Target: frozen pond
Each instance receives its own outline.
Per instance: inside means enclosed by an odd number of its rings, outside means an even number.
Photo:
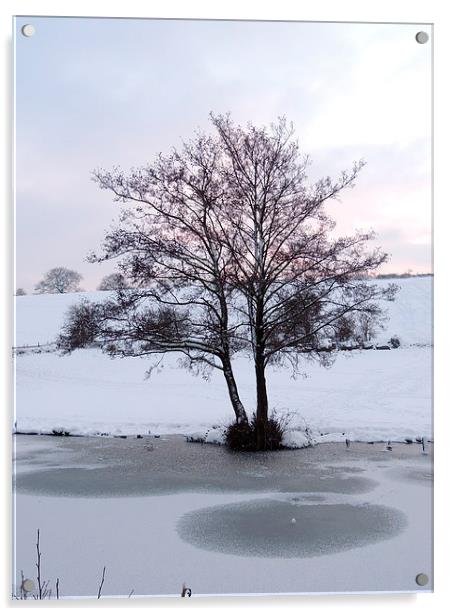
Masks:
[[[43,576],[52,586],[59,577],[61,596],[95,597],[104,565],[106,573],[103,596],[126,596],[178,595],[184,582],[193,589],[193,595],[208,594],[344,592],[431,590],[432,584],[419,588],[414,577],[421,572],[432,574],[432,454],[422,456],[418,445],[394,444],[393,451],[387,452],[382,444],[352,444],[350,449],[335,443],[309,449],[268,454],[231,454],[221,447],[188,443],[176,436],[151,439],[74,438],[16,436],[15,551],[16,577],[36,575],[36,531],[40,528]]]

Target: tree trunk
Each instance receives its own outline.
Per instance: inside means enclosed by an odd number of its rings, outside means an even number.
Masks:
[[[227,385],[230,399],[236,418],[236,423],[248,423],[248,418],[245,409],[240,399],[236,382],[233,373],[231,364],[229,359],[223,359],[223,372]]]
[[[268,408],[268,402],[266,381],[265,374],[265,367],[263,358],[257,356],[255,363],[256,385],[256,396],[257,400],[256,413],[256,450],[263,450],[267,449]]]
[[[256,450],[266,450],[268,445],[267,441],[268,419],[268,402],[266,381],[265,374],[265,345],[263,333],[264,317],[264,306],[262,294],[256,303],[254,340],[255,338],[255,351],[254,355],[255,365],[256,387]],[[262,258],[258,260],[261,262]]]
[[[236,423],[248,423],[248,418],[244,407],[240,399],[237,386],[232,368],[228,334],[228,307],[223,293],[223,289],[219,286],[220,295],[221,317],[221,328],[220,332],[223,349],[222,363],[224,376],[227,384],[230,399],[236,418]]]

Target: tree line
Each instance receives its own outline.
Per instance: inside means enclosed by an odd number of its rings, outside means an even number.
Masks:
[[[39,294],[61,294],[66,293],[81,292],[80,284],[82,277],[78,272],[64,267],[60,266],[51,269],[44,275],[42,280],[37,283],[34,288],[35,292]],[[102,279],[96,290],[105,291],[124,289],[129,288],[129,284],[126,280],[123,274],[116,272],[102,277]],[[27,294],[24,288],[20,287],[16,291],[15,296],[23,296]]]
[[[60,293],[79,292],[83,290],[77,284],[82,280],[82,276],[73,270],[61,267],[57,267],[50,270],[46,273],[41,281],[35,286],[34,290],[38,293]],[[104,276],[97,287],[98,291],[105,291],[132,288],[131,283],[127,281],[123,274],[115,272]],[[375,274],[370,278],[381,279],[403,279],[417,277],[432,277],[434,273],[414,273],[411,271],[400,273]],[[16,289],[15,296],[21,296],[27,295],[26,291],[22,286]],[[63,285],[61,275],[58,276],[55,272],[61,272],[62,269],[69,273],[65,277],[67,282]]]

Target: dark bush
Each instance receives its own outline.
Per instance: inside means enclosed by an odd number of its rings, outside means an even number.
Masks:
[[[401,343],[399,338],[395,336],[393,336],[389,341],[390,346],[395,349],[401,346]]]
[[[228,426],[226,430],[226,444],[231,450],[240,451],[257,451],[257,422],[256,415],[254,415],[249,423],[233,423]],[[282,440],[284,432],[284,428],[281,420],[272,415],[268,420],[265,429],[265,450],[274,450],[283,449]]]
[[[53,429],[52,431],[52,435],[55,436],[61,436],[68,437],[70,436],[70,432],[63,429]]]
[[[98,307],[93,303],[83,299],[79,304],[73,305],[68,310],[61,334],[57,340],[57,345],[60,350],[64,352],[70,352],[78,348],[82,348],[87,347],[93,344],[99,329],[98,318]]]
[[[284,430],[280,420],[278,420],[273,414],[268,420],[265,429],[265,450],[277,450],[282,448],[282,441]],[[257,422],[254,414],[251,423],[252,429],[254,434],[256,434]]]
[[[255,449],[255,437],[251,425],[247,422],[242,422],[240,423],[234,422],[227,427],[225,436],[226,440],[226,445],[232,450],[236,450],[249,451]]]

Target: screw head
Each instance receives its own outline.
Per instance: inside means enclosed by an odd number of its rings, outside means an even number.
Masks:
[[[26,37],[30,37],[34,35],[35,33],[35,27],[31,24],[27,24],[23,26],[21,30],[23,35]]]
[[[28,593],[32,592],[35,588],[35,584],[34,584],[33,580],[26,578],[28,579],[24,579],[22,583],[22,590]]]
[[[427,575],[423,573],[421,573],[416,576],[416,583],[420,586],[424,586],[428,583],[429,579]]]
[[[424,31],[419,31],[415,36],[416,41],[420,44],[424,44],[428,42],[429,38],[429,35]]]

